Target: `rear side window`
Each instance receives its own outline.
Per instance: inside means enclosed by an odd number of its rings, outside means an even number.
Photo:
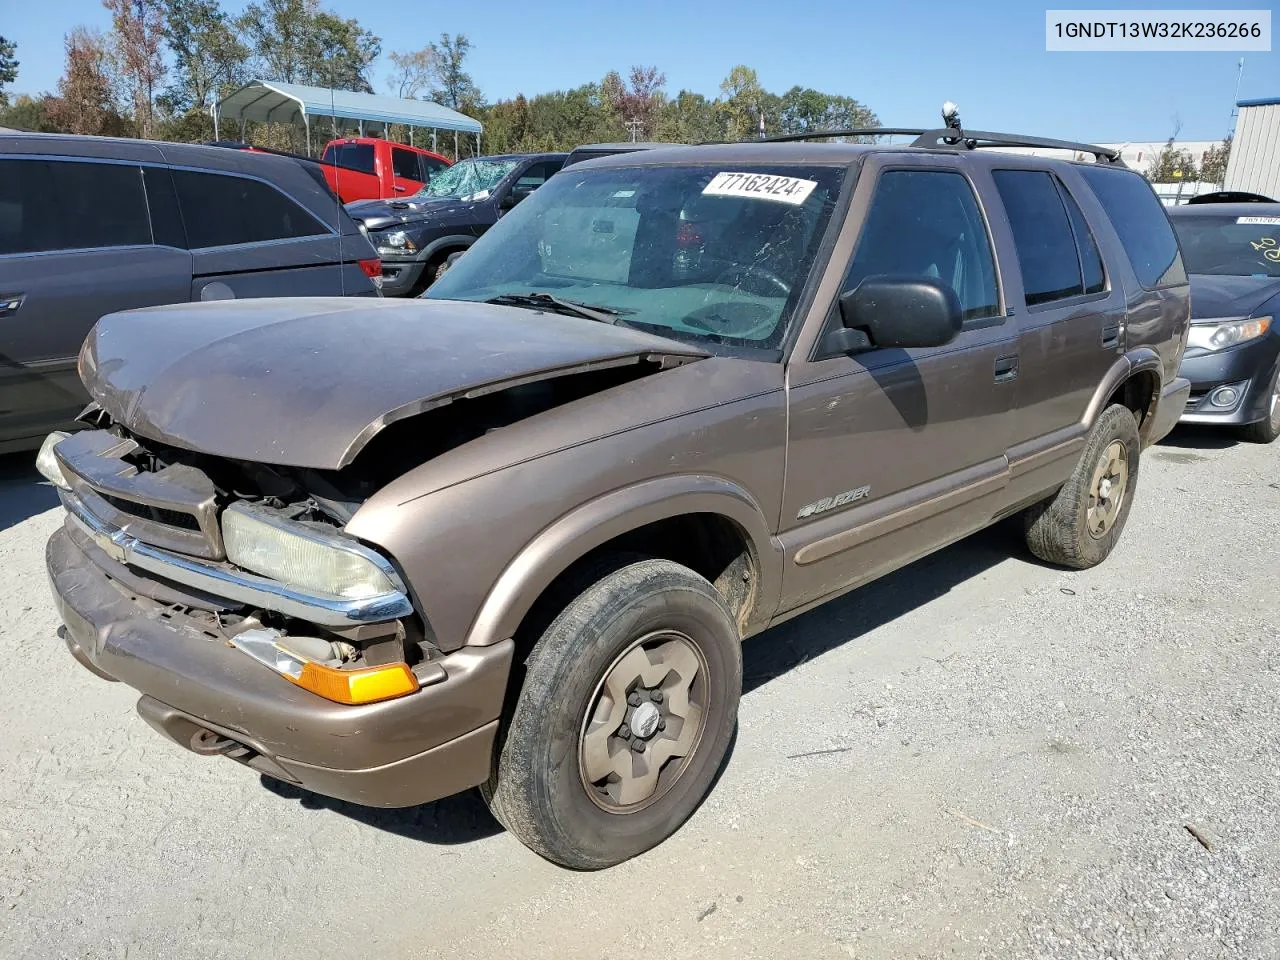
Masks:
[[[395,176],[416,181],[420,180],[420,170],[418,162],[418,156],[415,152],[403,149],[392,148],[392,165]]]
[[[136,165],[53,160],[5,159],[0,159],[0,254],[144,245],[153,243],[140,166]]]
[[[1026,305],[1033,306],[1084,294],[1084,288],[1075,241],[1065,208],[1052,175],[1044,171],[996,170],[992,175],[1009,219],[1022,275]]]
[[[263,182],[235,176],[174,169],[173,177],[191,249],[269,241],[326,234],[330,230],[302,207],[278,190]]]
[[[881,175],[844,288],[853,289],[867,276],[889,274],[929,277],[942,280],[956,289],[967,320],[1000,315],[994,262],[984,222],[969,182],[957,172],[890,170]]]
[[[143,173],[155,244],[186,248],[187,243],[171,175],[167,168],[145,167]]]
[[[1105,288],[1105,280],[1103,263],[1094,237],[1078,205],[1065,186],[1059,180],[1057,184],[1064,205],[1067,210],[1072,229],[1075,236],[1084,283],[1084,294],[1092,294],[1102,292]]]
[[[373,144],[345,143],[327,147],[322,157],[323,162],[331,163],[369,174],[375,174],[375,160]]]
[[[1097,166],[1082,166],[1079,171],[1097,197],[1115,228],[1127,256],[1140,283],[1148,288],[1185,283],[1186,277],[1175,235],[1162,206],[1147,181],[1133,171]]]

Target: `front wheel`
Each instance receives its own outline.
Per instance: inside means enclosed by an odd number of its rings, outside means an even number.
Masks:
[[[1074,569],[1084,569],[1102,562],[1114,548],[1124,527],[1136,489],[1141,445],[1137,422],[1132,412],[1124,406],[1112,405],[1103,412],[1088,435],[1081,457],[1071,476],[1056,495],[1029,508],[1024,515],[1026,539],[1031,552],[1040,559]]]
[[[620,863],[661,843],[690,816],[712,786],[732,739],[741,687],[741,643],[736,623],[711,583],[691,570],[667,560],[641,560],[607,574],[571,600],[538,640],[527,661],[524,684],[509,723],[493,777],[482,791],[498,819],[526,845],[550,861],[575,869],[598,869]]]

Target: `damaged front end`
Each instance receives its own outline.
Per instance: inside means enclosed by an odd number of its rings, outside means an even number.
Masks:
[[[428,663],[440,653],[425,635],[401,577],[388,559],[340,532],[355,505],[308,471],[292,471],[218,460],[137,440],[117,427],[57,438],[41,461],[68,511],[68,525],[104,559],[132,571],[140,590],[170,602],[182,595],[187,607],[210,615],[232,645],[310,692],[341,703],[371,702],[414,692],[421,684],[414,667],[431,673]],[[158,589],[149,591],[142,580],[153,579]]]

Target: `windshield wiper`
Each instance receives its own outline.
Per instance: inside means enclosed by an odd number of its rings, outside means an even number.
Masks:
[[[487,299],[485,303],[522,307],[546,309],[599,322],[616,325],[623,311],[605,306],[591,306],[540,292],[522,294],[503,294]]]

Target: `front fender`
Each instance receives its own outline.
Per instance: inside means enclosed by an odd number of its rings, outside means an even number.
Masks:
[[[475,243],[476,237],[469,235],[449,235],[432,240],[417,254],[416,259],[425,262],[429,261],[442,250],[449,249],[465,249]]]
[[[783,556],[781,546],[772,536],[760,506],[744,489],[724,478],[693,474],[652,479],[614,491],[578,507],[558,519],[527,544],[506,567],[486,597],[465,641],[468,646],[488,646],[511,637],[538,597],[567,568],[595,548],[619,536],[659,520],[696,513],[717,514],[734,522],[745,533],[756,573],[757,595],[744,631],[749,634],[766,626],[779,602]]]

